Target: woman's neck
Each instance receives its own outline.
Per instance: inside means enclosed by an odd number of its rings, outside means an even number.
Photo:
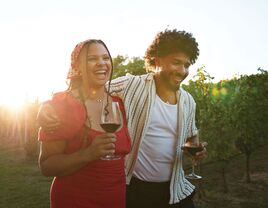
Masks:
[[[101,87],[99,88],[89,88],[88,98],[94,100],[103,100],[106,93],[105,87]]]

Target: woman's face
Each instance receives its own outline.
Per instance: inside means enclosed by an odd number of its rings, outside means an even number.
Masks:
[[[95,87],[100,87],[105,85],[105,84],[109,79],[112,67],[111,62],[111,60],[108,52],[105,47],[101,44],[97,43],[93,43],[89,45],[87,56],[87,72],[90,86]]]

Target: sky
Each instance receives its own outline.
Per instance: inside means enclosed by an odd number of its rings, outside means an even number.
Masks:
[[[74,47],[79,42],[91,38],[102,39],[107,45],[113,57],[118,55],[143,57],[146,49],[157,33],[166,29],[173,29],[184,30],[193,34],[199,44],[200,55],[196,63],[190,67],[190,79],[199,67],[204,66],[206,70],[215,80],[230,79],[236,76],[247,74],[256,74],[258,66],[268,71],[268,22],[268,1],[264,0],[138,0],[131,1],[127,0],[42,0],[0,0],[0,104],[17,105],[25,101],[37,98],[41,101],[48,99],[51,93],[66,89],[65,79],[70,63],[70,55]]]

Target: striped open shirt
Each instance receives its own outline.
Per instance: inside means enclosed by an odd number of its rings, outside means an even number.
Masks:
[[[111,86],[111,92],[122,98],[124,102],[128,123],[129,132],[132,142],[132,147],[131,151],[126,158],[126,163],[125,161],[127,182],[129,184],[131,179],[135,164],[138,155],[139,147],[145,136],[150,120],[152,108],[156,95],[156,90],[154,78],[152,73],[149,74],[138,76],[131,75],[118,78],[112,81]],[[194,100],[190,94],[181,88],[178,92],[179,102],[178,101],[177,130],[177,142],[176,153],[177,157],[175,158],[172,173],[170,184],[170,204],[177,203],[191,194],[195,188],[184,176],[184,172],[182,166],[182,154],[181,147],[185,142],[186,138],[196,135],[197,131],[195,124],[195,107],[196,105]]]

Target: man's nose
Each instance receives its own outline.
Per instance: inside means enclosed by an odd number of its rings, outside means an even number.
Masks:
[[[180,73],[184,73],[188,72],[187,66],[186,68],[184,64],[180,64],[182,65],[179,65],[178,70]]]
[[[181,76],[186,77],[187,77],[189,72],[188,67],[186,67],[186,66],[182,64],[182,65],[179,66],[177,70],[177,71]]]

